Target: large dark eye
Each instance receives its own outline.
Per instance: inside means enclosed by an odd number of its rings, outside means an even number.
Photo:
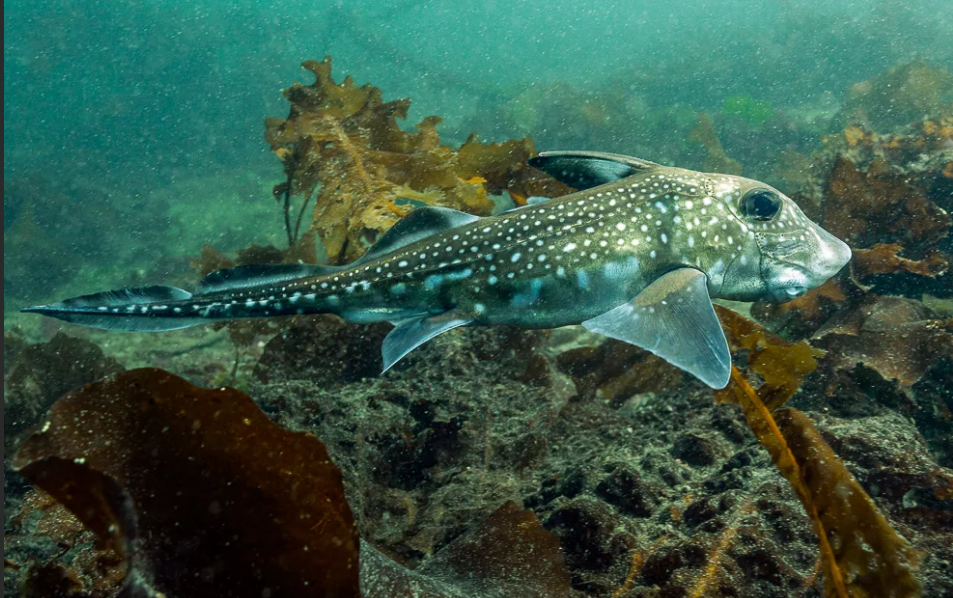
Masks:
[[[780,211],[782,204],[780,197],[773,191],[766,189],[753,189],[746,193],[741,202],[740,207],[743,215],[755,220],[766,221],[775,217]]]

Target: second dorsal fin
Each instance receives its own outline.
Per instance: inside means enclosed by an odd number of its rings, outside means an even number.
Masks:
[[[578,151],[545,152],[529,160],[529,165],[543,171],[563,183],[580,191],[619,180],[659,166],[652,162],[619,154]]]
[[[338,271],[341,267],[300,264],[266,264],[262,265],[245,265],[216,271],[209,274],[200,281],[195,290],[195,295],[205,295],[218,292],[247,288],[293,280],[301,278],[325,275]]]
[[[427,206],[416,208],[390,228],[357,262],[365,262],[375,259],[430,236],[480,220],[479,217],[456,210],[439,207]]]

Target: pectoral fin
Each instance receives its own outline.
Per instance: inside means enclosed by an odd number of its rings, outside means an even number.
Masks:
[[[690,268],[682,268],[665,274],[647,287],[631,301],[581,324],[588,329],[612,338],[633,344],[651,352],[695,376],[712,388],[720,389],[726,386],[730,377],[731,358],[726,339],[713,308],[707,288],[707,277],[700,271]]]
[[[393,330],[385,338],[382,345],[383,369],[382,373],[386,371],[415,348],[442,333],[457,327],[464,326],[472,322],[472,319],[461,317],[453,311],[446,313],[409,319],[398,322]]]

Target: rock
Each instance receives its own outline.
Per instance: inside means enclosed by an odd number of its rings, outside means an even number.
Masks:
[[[557,508],[545,522],[545,527],[555,533],[560,539],[570,571],[578,569],[601,571],[608,569],[616,560],[624,558],[627,547],[622,538],[616,534],[620,519],[606,504],[591,497],[584,496],[572,500]]]
[[[694,434],[684,434],[675,439],[671,452],[673,456],[690,465],[698,467],[704,467],[712,465],[718,460],[719,454],[719,448],[716,442],[705,436]]]
[[[643,481],[639,473],[629,465],[624,463],[620,463],[609,466],[609,475],[596,486],[596,493],[607,502],[619,508],[624,513],[640,517],[647,517],[651,515],[655,504],[655,492],[651,486]]]

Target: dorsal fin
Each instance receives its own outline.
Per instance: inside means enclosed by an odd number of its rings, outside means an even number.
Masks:
[[[456,210],[440,207],[426,206],[416,208],[390,228],[356,263],[361,263],[376,259],[394,251],[430,236],[480,220],[479,217]]]
[[[217,292],[248,288],[308,277],[320,276],[339,271],[342,267],[301,264],[266,264],[264,265],[245,265],[216,271],[209,274],[200,281],[195,290],[195,295],[205,295]]]
[[[544,152],[529,160],[529,165],[545,172],[568,186],[582,190],[613,182],[659,166],[655,163],[624,155],[608,153],[577,151]]]

